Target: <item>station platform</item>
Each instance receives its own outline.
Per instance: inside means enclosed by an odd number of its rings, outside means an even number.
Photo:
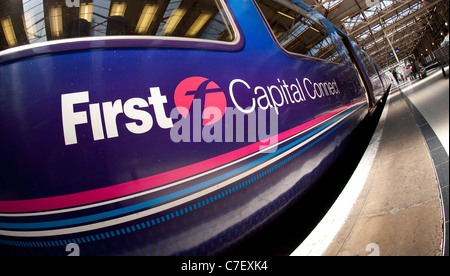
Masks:
[[[327,214],[311,233],[291,255],[298,256],[448,256],[448,185],[449,179],[448,146],[448,99],[449,87],[447,66],[447,79],[439,69],[432,72],[423,80],[408,81],[392,87],[376,130],[370,143],[357,169],[341,194]],[[425,103],[420,105],[417,98],[419,93],[430,99],[434,99],[435,103],[430,106]],[[440,98],[436,99],[437,89],[442,92]],[[447,105],[442,105],[435,107],[444,101]]]

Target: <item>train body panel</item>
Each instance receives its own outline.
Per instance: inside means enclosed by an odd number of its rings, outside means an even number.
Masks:
[[[39,48],[23,48],[0,56],[0,181],[0,250],[1,254],[40,255],[65,255],[66,244],[76,243],[85,255],[202,255],[215,254],[239,241],[269,221],[295,201],[323,174],[340,153],[368,112],[367,96],[348,57],[331,26],[325,24],[343,60],[340,64],[307,57],[293,56],[281,49],[256,2],[231,0],[225,4],[234,24],[236,40],[230,44],[209,43],[171,40],[146,47],[139,42],[131,47],[131,42],[111,39],[107,47],[98,47],[99,41],[79,40],[66,45],[46,44]],[[379,81],[376,94],[382,94],[383,84]],[[310,11],[315,20],[325,20]]]

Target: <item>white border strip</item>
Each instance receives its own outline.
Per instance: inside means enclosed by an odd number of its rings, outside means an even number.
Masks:
[[[336,201],[321,221],[299,247],[292,252],[290,256],[321,256],[325,252],[336,236],[346,221],[351,210],[366,183],[369,173],[372,167],[381,141],[390,100],[390,95],[387,100],[386,104],[378,125],[366,151],[354,173],[344,189]]]

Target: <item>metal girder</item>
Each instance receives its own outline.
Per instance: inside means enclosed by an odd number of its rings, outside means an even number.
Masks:
[[[388,35],[391,35],[395,37],[397,28],[404,26],[412,21],[416,21],[415,25],[419,22],[422,16],[428,14],[428,12],[423,10],[417,10],[411,14],[399,20],[391,25],[387,27],[383,28],[384,32]],[[383,37],[384,36],[383,32],[380,31],[373,34],[373,40],[376,40]],[[365,42],[360,42],[361,46],[365,46],[369,43]],[[416,28],[412,31],[415,31],[419,28]]]
[[[412,19],[412,18],[425,15],[429,13],[428,9],[441,2],[441,0],[435,0],[428,3],[424,8],[414,11],[410,14],[402,18],[390,25],[383,28],[388,33],[392,32],[396,27],[401,26]],[[363,33],[367,26],[374,26],[380,23],[380,18],[384,21],[394,16],[395,16],[395,11],[403,12],[405,9],[398,10],[392,10],[388,12],[381,12],[381,14],[377,19],[375,15],[366,26],[361,27],[356,30],[353,30],[348,34],[353,37],[357,37],[359,34]],[[410,3],[414,4],[418,2],[418,0],[414,0]],[[406,7],[403,4],[402,7]]]
[[[349,33],[349,35],[356,37],[358,35],[364,32],[367,28],[367,26],[374,26],[378,24],[379,24],[380,19],[385,21],[390,18],[396,15],[396,12],[401,12],[418,2],[422,2],[424,0],[409,0],[411,1],[404,2],[402,5],[398,6],[391,6],[381,11],[380,13],[369,18],[367,22],[362,22],[357,26],[352,29]],[[441,0],[437,0],[435,1],[439,1]]]
[[[377,11],[374,7],[371,0],[345,0],[341,1],[333,0],[302,0],[324,16],[341,29],[362,46],[374,59],[380,66],[384,67],[390,60],[389,54],[391,47],[386,39],[390,39],[393,47],[402,49],[399,55],[400,59],[408,57],[419,44],[427,43],[427,37],[434,28],[436,21],[430,22],[430,13],[434,12],[433,8],[440,3],[443,3],[438,7],[446,7],[444,11],[438,10],[439,14],[446,12],[448,14],[448,0],[393,0],[385,1],[381,0],[383,9]],[[334,1],[331,8],[327,9],[329,1]],[[448,20],[448,15],[446,15],[444,20]],[[347,29],[348,25],[352,28]]]

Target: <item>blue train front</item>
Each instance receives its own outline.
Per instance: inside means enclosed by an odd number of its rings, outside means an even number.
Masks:
[[[252,1],[230,0],[66,1],[58,0],[10,1],[0,2],[0,169],[0,255],[66,255],[66,245],[76,244],[82,255],[214,255],[238,243],[269,222],[299,198],[330,166],[351,138],[356,128],[376,105],[388,85],[379,73],[379,69],[363,51],[330,23],[301,2],[256,0]]]

